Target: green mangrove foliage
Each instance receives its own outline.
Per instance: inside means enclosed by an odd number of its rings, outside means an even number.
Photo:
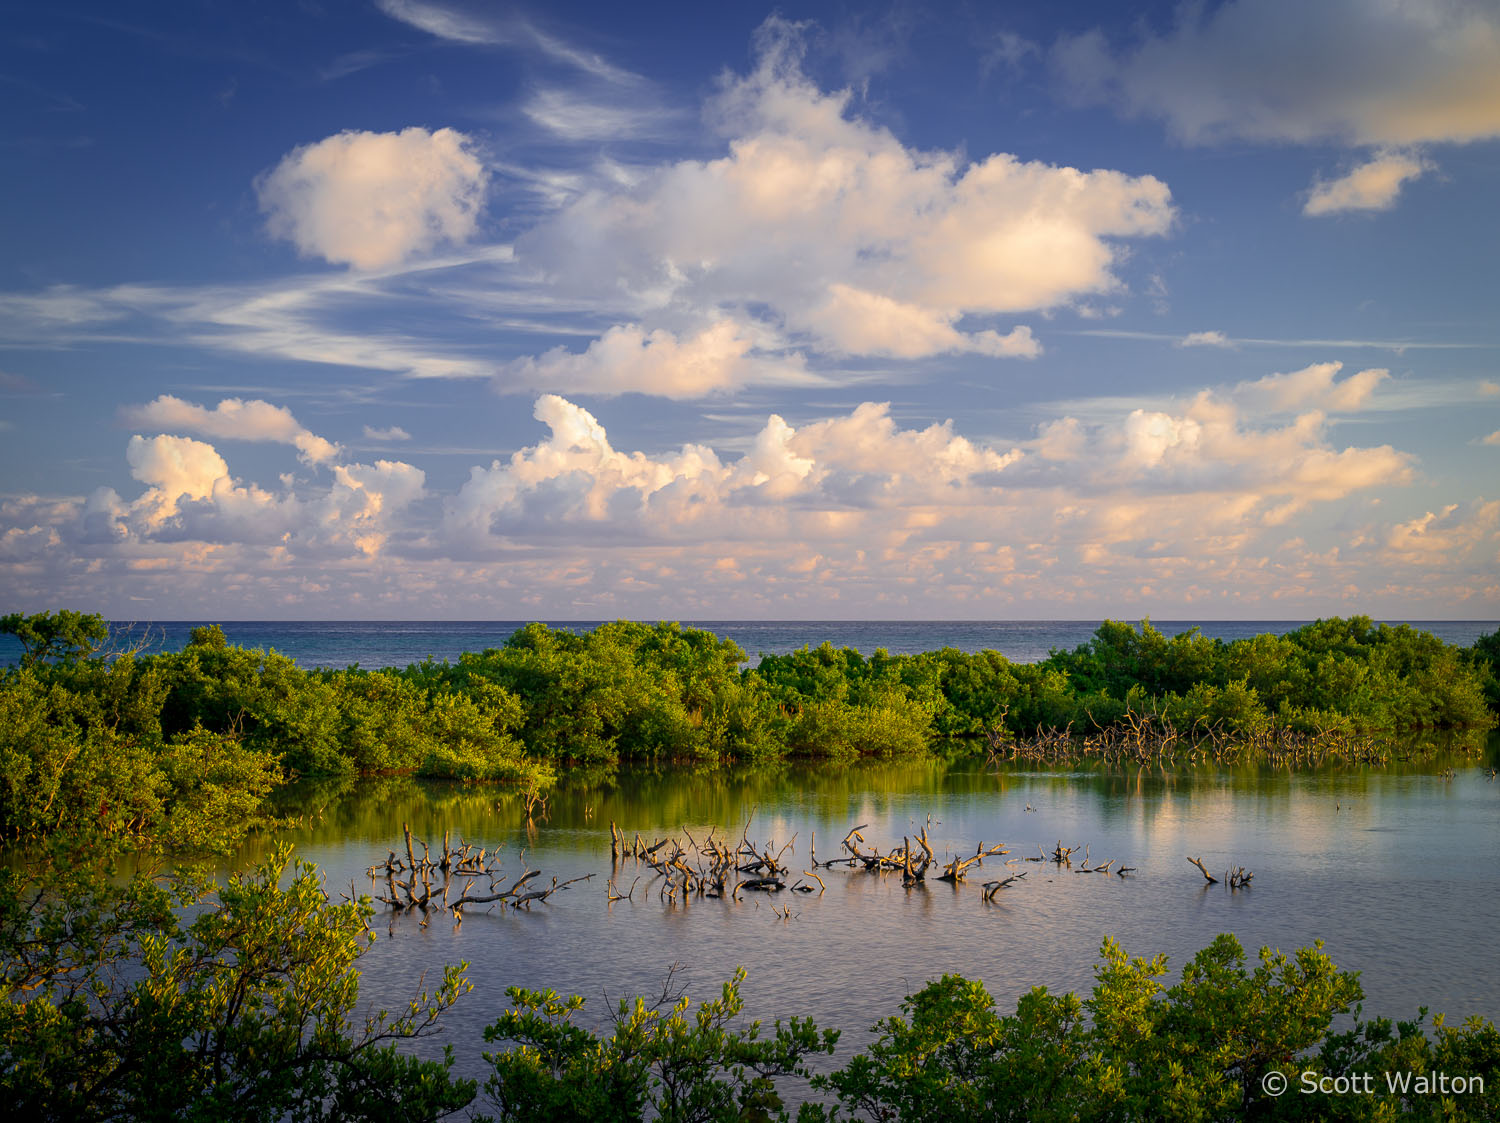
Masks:
[[[544,787],[558,764],[608,766],[622,760],[767,762],[790,757],[833,759],[922,754],[941,738],[975,737],[998,728],[1017,738],[1057,729],[1080,735],[1150,719],[1155,727],[1255,739],[1277,730],[1347,735],[1410,729],[1491,726],[1500,695],[1495,673],[1500,641],[1492,635],[1463,650],[1409,627],[1376,626],[1364,617],[1320,621],[1289,633],[1226,643],[1191,632],[1168,638],[1151,626],[1105,622],[1089,643],[1034,664],[1014,664],[995,652],[861,653],[827,644],[764,658],[753,668],[738,645],[698,629],[619,621],[580,635],[531,623],[499,648],[396,670],[304,670],[285,655],[231,646],[218,626],[197,628],[181,652],[99,654],[108,632],[99,617],[64,612],[0,620],[26,647],[21,665],[0,670],[0,837],[30,837],[73,825],[105,827],[171,847],[213,837],[217,821],[251,827],[264,792],[291,776],[351,777],[388,773]]]
[[[1289,956],[1264,948],[1253,970],[1236,938],[1224,934],[1190,960],[1177,985],[1165,988],[1166,958],[1135,959],[1106,939],[1088,998],[1033,989],[1003,1016],[981,982],[949,974],[904,1001],[901,1014],[876,1023],[876,1040],[839,1070],[810,1077],[814,1097],[797,1110],[798,1123],[856,1120],[952,1123],[1268,1119],[1306,1120],[1491,1119],[1500,1111],[1500,1031],[1479,1018],[1451,1028],[1438,1018],[1428,1035],[1419,1019],[1396,1026],[1382,1019],[1335,1030],[1335,1018],[1358,1013],[1362,990],[1356,973],[1339,970],[1317,944]],[[508,992],[514,1007],[486,1030],[486,1040],[510,1043],[507,1050],[484,1055],[494,1069],[485,1089],[500,1119],[729,1121],[788,1118],[771,1076],[806,1073],[804,1060],[832,1050],[839,1034],[798,1018],[758,1041],[758,1024],[733,1032],[725,1024],[740,1011],[741,971],[689,1021],[684,998],[665,1015],[640,999],[621,1003],[610,1028],[597,1034],[571,1022],[585,1000],[517,989]]]
[[[396,672],[307,672],[282,655],[230,646],[219,627],[197,628],[183,651],[147,655],[130,650],[109,659],[70,648],[0,671],[0,837],[25,840],[63,830],[101,831],[130,838],[136,845],[169,849],[231,847],[248,831],[266,824],[262,801],[269,792],[295,774],[346,777],[396,771],[445,778],[547,785],[554,775],[548,763],[528,753],[515,734],[526,714],[519,697],[479,682],[461,691]]]
[[[37,1120],[432,1120],[459,1110],[474,1097],[475,1084],[451,1077],[448,1061],[419,1060],[397,1050],[397,1042],[431,1033],[443,1011],[469,988],[460,968],[449,968],[436,992],[417,996],[403,1013],[350,1022],[358,995],[357,960],[372,939],[369,902],[331,903],[311,865],[298,864],[284,889],[290,848],[280,848],[266,863],[209,893],[207,880],[187,875],[116,877],[107,865],[80,860],[73,847],[0,874],[0,1092],[12,1115]]]
[[[784,1106],[775,1086],[776,1076],[808,1076],[804,1058],[834,1051],[839,1034],[794,1017],[785,1027],[778,1021],[770,1038],[760,1038],[760,1022],[731,1028],[744,1006],[738,990],[746,974],[741,968],[723,987],[720,998],[703,1003],[689,1019],[690,1000],[665,995],[655,1003],[621,1000],[609,1036],[600,1036],[571,1022],[586,1000],[576,995],[564,1001],[555,992],[508,988],[513,1008],[483,1032],[486,1042],[511,1042],[509,1050],[484,1054],[494,1071],[484,1087],[501,1120],[549,1120],[558,1123],[625,1123],[653,1118],[663,1123],[738,1123],[745,1120],[769,1120]]]

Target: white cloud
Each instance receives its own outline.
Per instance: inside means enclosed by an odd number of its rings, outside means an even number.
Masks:
[[[1259,411],[1282,412],[1309,409],[1343,412],[1355,411],[1367,406],[1376,388],[1389,379],[1389,371],[1383,368],[1369,368],[1335,382],[1336,377],[1344,365],[1339,362],[1313,364],[1292,373],[1276,373],[1255,381],[1240,383],[1233,391],[1235,398]]]
[[[1500,445],[1500,430],[1497,430],[1482,439],[1481,443],[1485,445],[1495,446]]]
[[[993,329],[967,335],[952,326],[959,314],[957,310],[940,311],[901,302],[881,294],[859,290],[841,283],[830,284],[828,301],[804,320],[794,315],[793,322],[803,322],[834,350],[848,354],[882,356],[908,359],[925,357],[940,353],[971,352],[997,357],[1036,357],[1042,350],[1027,326],[1018,326],[1003,337]]]
[[[1422,175],[1432,167],[1431,163],[1417,154],[1406,152],[1381,152],[1343,176],[1331,181],[1319,181],[1312,188],[1303,209],[1304,216],[1320,216],[1355,211],[1383,211],[1393,207],[1405,183]]]
[[[477,14],[462,6],[432,3],[425,0],[376,0],[376,6],[386,15],[447,41],[470,46],[520,46],[532,48],[552,60],[575,68],[597,79],[623,85],[632,85],[641,81],[640,77],[616,66],[598,54],[572,45],[522,19],[512,18],[501,20],[486,14]]]
[[[617,448],[599,417],[556,394],[536,400],[540,440],[471,473],[461,487],[434,496],[421,469],[401,462],[334,463],[324,480],[264,486],[234,478],[218,449],[184,436],[134,437],[125,462],[142,489],[132,498],[103,487],[86,498],[0,497],[0,573],[16,596],[134,596],[164,606],[276,605],[281,612],[367,611],[371,615],[473,616],[502,602],[520,615],[705,615],[712,607],[745,615],[922,615],[959,604],[995,614],[1102,613],[1150,588],[1171,590],[1172,603],[1258,611],[1294,603],[1309,613],[1348,586],[1402,590],[1411,603],[1479,611],[1500,602],[1494,571],[1497,504],[1482,502],[1383,525],[1368,522],[1370,499],[1411,480],[1415,459],[1395,448],[1334,445],[1324,410],[1369,400],[1331,364],[1198,394],[1182,404],[1120,401],[1047,420],[1022,448],[960,434],[953,422],[902,424],[883,402],[797,425],[773,414],[715,448],[692,442],[667,452]]]
[[[397,461],[378,460],[373,466],[361,464],[339,465],[334,468],[335,484],[319,505],[320,525],[338,527],[342,538],[350,542],[365,556],[374,557],[385,546],[393,519],[423,496],[425,489],[425,473],[412,465]]]
[[[1493,380],[1486,379],[1479,382],[1479,394],[1483,397],[1491,397],[1500,396],[1500,383]]]
[[[287,408],[276,406],[262,400],[223,399],[211,410],[165,393],[148,404],[122,409],[123,417],[132,424],[167,429],[185,430],[217,438],[285,443],[297,448],[303,459],[310,463],[323,463],[333,459],[342,451],[338,445],[312,433],[299,423]]]
[[[1410,564],[1435,566],[1478,554],[1483,561],[1493,561],[1500,541],[1500,501],[1478,500],[1467,504],[1450,504],[1438,512],[1427,512],[1419,517],[1390,528],[1381,545],[1386,553]]]
[[[164,435],[147,439],[136,434],[127,445],[126,458],[134,478],[149,485],[149,489],[136,504],[148,528],[155,529],[178,512],[181,499],[209,499],[219,482],[228,480],[228,465],[211,445],[188,438]]]
[[[1191,332],[1178,341],[1177,345],[1181,347],[1208,346],[1226,348],[1234,346],[1233,342],[1222,332],[1215,330]]]
[[[413,0],[376,0],[376,6],[386,15],[424,31],[436,37],[466,44],[492,44],[506,41],[493,24],[455,8]]]
[[[1039,461],[1032,467],[1021,450],[984,447],[954,433],[950,422],[920,430],[900,430],[884,404],[865,403],[849,414],[795,428],[772,414],[739,461],[726,461],[704,446],[686,446],[672,459],[617,451],[595,416],[554,395],[539,400],[536,414],[553,432],[544,442],[474,472],[449,509],[449,522],[485,538],[488,526],[537,539],[591,524],[610,534],[678,540],[687,535],[786,541],[800,535],[824,545],[884,539],[914,525],[962,541],[999,536],[1016,516],[1030,523],[1053,507],[1071,509],[1106,542],[1137,535],[1157,517],[1160,532],[1188,540],[1206,530],[1281,525],[1309,506],[1410,479],[1412,458],[1391,448],[1330,448],[1323,414],[1314,409],[1279,427],[1243,414],[1232,400],[1204,391],[1178,413],[1138,408],[1104,424],[1086,425],[1069,416],[1045,426],[1035,446]],[[1279,391],[1282,400],[1337,397],[1340,386]],[[1049,499],[1032,508],[1048,488]]]
[[[531,121],[566,141],[617,141],[625,139],[658,138],[669,135],[681,116],[658,106],[623,102],[616,98],[591,97],[572,89],[545,87],[534,90],[522,106],[522,111]]]
[[[615,527],[614,532],[675,539],[708,531],[736,539],[778,526],[784,538],[788,521],[853,525],[841,512],[932,501],[934,489],[963,484],[979,473],[1001,471],[1022,455],[977,447],[952,432],[951,421],[922,430],[898,430],[886,404],[865,403],[849,414],[796,429],[772,414],[739,459],[729,464],[704,445],[687,445],[671,458],[657,459],[642,452],[624,453],[615,450],[595,416],[554,394],[539,399],[534,415],[551,429],[549,438],[485,469],[477,468],[449,506],[449,523],[484,537],[497,524],[507,533],[544,534],[581,523]]]
[[[1060,42],[1053,57],[1065,81],[1085,100],[1115,99],[1128,112],[1165,118],[1176,136],[1193,143],[1237,139],[1304,142],[1328,140],[1375,146],[1477,141],[1500,135],[1500,12],[1490,3],[1471,0],[1425,0],[1419,4],[1383,0],[1228,0],[1215,6],[1179,6],[1173,27],[1164,34],[1146,33],[1136,45],[1116,50],[1097,31]]]
[[[488,176],[466,136],[448,127],[433,132],[412,126],[396,134],[347,131],[292,151],[274,169],[256,181],[257,192],[271,235],[292,241],[301,253],[367,270],[388,267],[444,243],[463,243],[474,234]]]
[[[232,545],[272,549],[285,558],[301,557],[313,562],[351,556],[373,558],[381,552],[406,511],[425,496],[425,473],[411,464],[380,459],[373,464],[333,464],[331,482],[298,491],[288,475],[275,491],[234,479],[225,460],[213,446],[190,438],[167,435],[146,438],[136,435],[128,443],[125,456],[134,478],[148,485],[146,492],[127,502],[111,488],[100,488],[71,513],[55,521],[77,540],[137,555],[159,545],[197,542],[216,546]]]
[[[1081,422],[1076,418],[1070,416],[1041,425],[1034,447],[1039,456],[1048,461],[1070,461],[1078,459],[1086,449],[1087,435]]]
[[[367,440],[386,442],[411,440],[411,435],[403,428],[395,425],[385,428],[376,428],[365,424],[363,431],[364,435]]]
[[[1024,162],[1002,153],[968,163],[953,153],[911,150],[887,129],[853,115],[850,92],[823,93],[800,72],[797,30],[773,19],[761,35],[762,55],[752,74],[725,82],[710,111],[728,139],[728,154],[709,161],[686,160],[597,183],[516,242],[517,262],[548,277],[559,292],[623,310],[641,330],[693,335],[729,317],[742,320],[752,308],[765,331],[786,335],[790,345],[837,354],[915,359],[950,352],[1029,357],[1040,348],[1026,325],[989,326],[984,322],[1120,290],[1118,239],[1165,235],[1175,217],[1167,187],[1156,178]]]
[[[486,173],[460,133],[344,133],[294,152],[258,184],[273,229],[306,252],[353,264],[355,271],[258,284],[184,289],[137,285],[0,300],[0,338],[48,342],[119,333],[121,320],[167,326],[174,342],[215,350],[366,368],[423,378],[496,378],[503,389],[580,394],[637,391],[687,397],[772,385],[846,382],[866,375],[842,360],[854,357],[912,363],[945,353],[1027,359],[1042,350],[1033,328],[1016,317],[1128,292],[1122,269],[1130,239],[1166,235],[1175,217],[1167,185],[1154,178],[1025,162],[1001,152],[970,161],[956,153],[911,149],[886,128],[855,115],[851,92],[823,93],[799,70],[795,30],[772,19],[761,37],[763,53],[751,74],[724,79],[709,114],[726,139],[719,158],[630,167],[602,165],[550,187],[549,212],[511,245],[469,247],[440,258],[410,258],[474,233]],[[499,360],[501,332],[512,355],[516,333],[589,335],[593,343]],[[429,5],[392,5],[414,19],[481,18]],[[398,296],[413,313],[394,324],[368,314]]]
[[[575,393],[615,394],[636,391],[677,398],[694,398],[734,389],[746,384],[812,384],[819,381],[807,372],[800,355],[758,355],[749,328],[728,319],[720,319],[696,334],[681,338],[664,329],[648,331],[635,323],[613,327],[579,354],[559,347],[534,358],[527,357],[504,364],[498,377],[504,388],[553,387]]]

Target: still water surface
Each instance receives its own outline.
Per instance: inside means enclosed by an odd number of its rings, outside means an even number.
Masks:
[[[745,1013],[768,1021],[798,1014],[844,1030],[838,1063],[869,1040],[868,1027],[928,980],[950,971],[981,978],[1005,1011],[1032,985],[1087,991],[1102,937],[1114,936],[1133,954],[1168,953],[1175,968],[1219,933],[1232,930],[1253,953],[1264,944],[1290,951],[1321,938],[1337,965],[1363,971],[1366,1016],[1412,1017],[1423,1003],[1450,1016],[1500,1016],[1500,978],[1492,945],[1500,923],[1500,783],[1486,774],[1498,743],[1492,736],[1487,759],[1293,773],[1259,769],[1178,771],[993,767],[973,759],[701,772],[640,768],[562,782],[544,820],[526,829],[518,795],[507,791],[400,780],[365,782],[344,796],[308,787],[299,796],[306,807],[327,806],[318,825],[288,833],[298,855],[321,866],[331,889],[373,889],[365,868],[402,844],[402,823],[436,844],[446,828],[476,844],[504,849],[507,872],[540,867],[547,877],[595,876],[526,911],[472,912],[460,927],[446,914],[377,922],[380,938],[363,960],[362,1001],[399,1007],[423,972],[436,981],[443,965],[467,959],[475,990],[446,1017],[447,1031],[428,1047],[453,1044],[460,1072],[483,1075],[481,1029],[506,1008],[504,989],[515,984],[584,995],[597,1017],[607,1010],[602,996],[655,995],[672,964],[693,998],[710,997],[739,964],[747,968]],[[805,871],[814,834],[819,860],[832,858],[849,827],[864,823],[868,843],[884,850],[929,821],[929,837],[939,857],[1002,841],[1012,849],[956,887],[936,881],[908,892],[898,876],[821,869],[827,892],[666,904],[651,872],[627,859],[617,873],[622,888],[641,876],[633,901],[606,903],[610,821],[648,838],[710,829],[780,846],[796,835],[792,872]],[[1060,841],[1138,869],[1126,879],[1022,860]],[[1185,856],[1201,857],[1211,871],[1238,864],[1255,871],[1253,889],[1235,892],[1206,884]],[[1023,869],[1028,876],[986,905],[979,882]],[[774,916],[771,904],[792,906],[792,920]]]

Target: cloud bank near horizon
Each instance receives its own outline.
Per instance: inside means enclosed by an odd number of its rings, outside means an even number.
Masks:
[[[460,487],[434,493],[422,469],[400,460],[348,461],[340,446],[307,431],[286,409],[261,400],[227,399],[211,408],[167,396],[125,412],[134,423],[159,422],[177,431],[130,437],[124,456],[142,491],[127,497],[108,487],[73,501],[23,495],[0,502],[0,560],[21,596],[68,590],[87,604],[127,600],[131,589],[170,587],[178,603],[256,595],[272,583],[287,610],[333,591],[405,615],[422,603],[461,615],[477,580],[516,599],[516,611],[692,614],[720,602],[747,612],[794,614],[816,594],[842,603],[920,612],[937,591],[956,604],[1099,611],[1109,600],[1168,597],[1227,609],[1243,597],[1297,605],[1330,570],[1354,579],[1389,570],[1388,584],[1415,593],[1434,571],[1484,597],[1500,532],[1500,502],[1454,504],[1415,520],[1387,522],[1366,497],[1413,480],[1415,458],[1390,446],[1337,445],[1331,439],[1333,418],[1367,409],[1389,375],[1379,368],[1343,375],[1340,363],[1325,363],[1199,393],[1173,408],[1117,408],[1108,420],[1058,416],[1018,443],[999,445],[964,437],[951,422],[904,429],[880,401],[795,427],[774,413],[743,435],[738,453],[691,443],[669,452],[617,449],[596,414],[556,394],[539,397],[532,413],[546,433],[508,457],[473,467]],[[236,476],[221,449],[186,432],[228,441],[275,441],[297,449],[304,470],[263,484]],[[1359,517],[1346,546],[1315,547],[1316,526],[1330,508]]]

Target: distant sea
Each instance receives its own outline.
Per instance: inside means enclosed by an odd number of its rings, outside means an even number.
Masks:
[[[1091,639],[1100,621],[701,621],[682,622],[736,642],[756,662],[761,654],[779,654],[828,641],[836,647],[849,646],[867,655],[882,648],[895,655],[952,647],[965,651],[996,650],[1013,662],[1033,662],[1046,658],[1052,649],[1070,650]],[[460,653],[501,646],[525,621],[219,621],[232,645],[273,650],[295,659],[303,668],[360,666],[368,669],[404,666],[427,659],[456,661]],[[1204,635],[1230,641],[1265,633],[1284,634],[1309,621],[1152,621],[1153,626],[1169,636],[1197,627]],[[148,624],[111,624],[111,632],[117,644],[128,636],[146,641],[149,651],[176,651],[186,645],[191,629],[206,621],[173,621]],[[1393,621],[1431,632],[1448,643],[1469,646],[1480,636],[1500,629],[1500,621]],[[0,636],[0,663],[16,663],[22,650],[13,636]],[[595,628],[600,621],[545,621],[550,627],[580,632]]]

